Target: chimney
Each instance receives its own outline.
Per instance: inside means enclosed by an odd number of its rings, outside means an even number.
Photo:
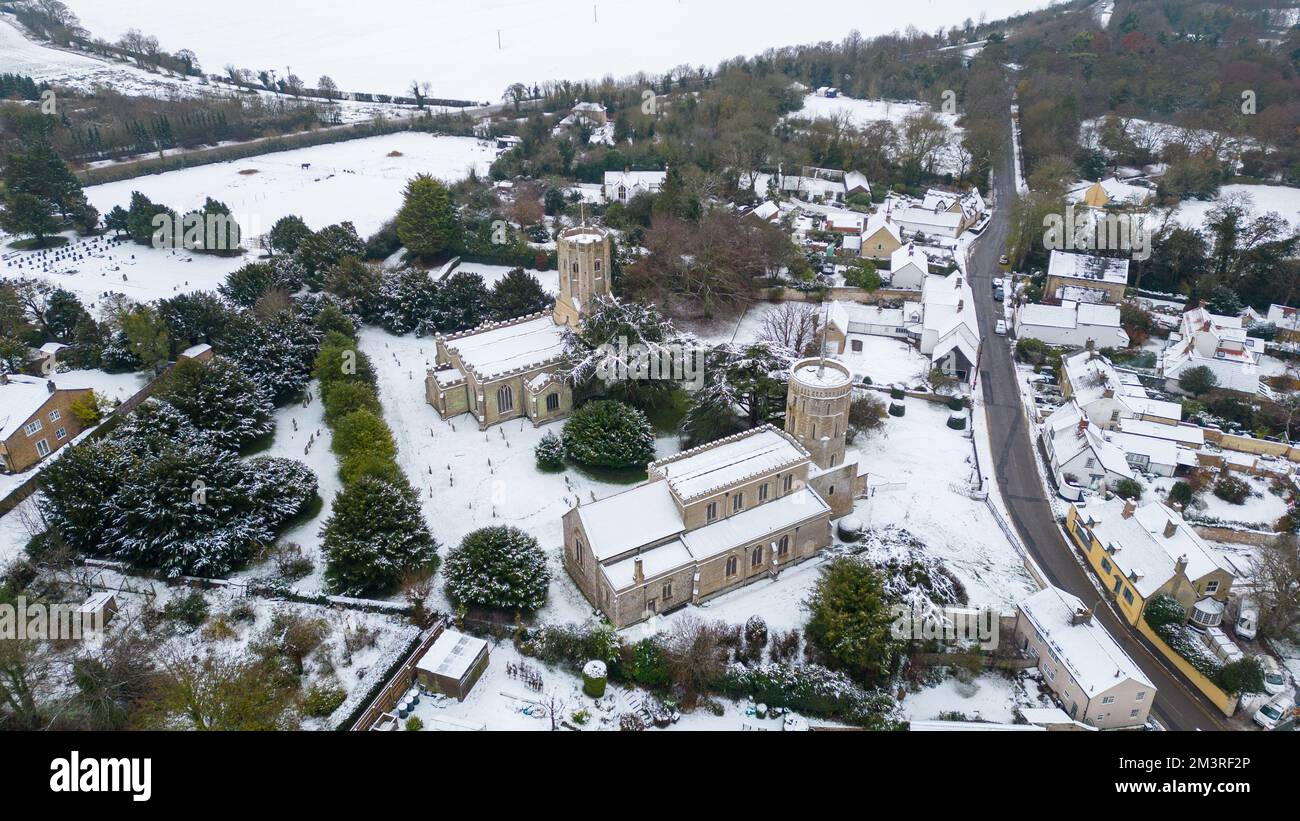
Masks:
[[[1071,626],[1076,626],[1082,624],[1091,624],[1093,615],[1091,610],[1085,607],[1081,607],[1074,610],[1071,616],[1070,622]]]
[[[1178,527],[1177,522],[1172,518],[1167,520],[1164,529],[1163,534],[1165,538],[1172,538],[1177,531]],[[1186,556],[1179,558],[1185,567],[1186,564]]]
[[[1131,519],[1136,509],[1135,503],[1131,500],[1125,500],[1125,503],[1121,515],[1123,519]]]
[[[1092,338],[1088,338],[1086,341],[1085,347],[1087,351],[1092,352],[1094,349],[1094,341]]]
[[[1181,515],[1184,509],[1184,505],[1180,502],[1173,502],[1170,506],[1171,508]]]
[[[1103,394],[1103,398],[1114,398],[1114,389],[1108,386],[1104,389]]]
[[[1188,559],[1185,553],[1176,560],[1176,572],[1182,575],[1185,575],[1188,564]]]
[[[56,386],[53,380],[47,380],[46,386],[49,394],[53,394],[56,390]]]
[[[643,561],[640,555],[639,555],[634,558],[634,583],[638,585],[643,584],[645,580],[643,568]]]

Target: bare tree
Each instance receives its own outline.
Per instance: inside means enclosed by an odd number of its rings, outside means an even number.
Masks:
[[[819,312],[815,306],[804,303],[785,302],[764,316],[759,334],[760,339],[778,344],[797,353],[808,355],[815,351],[820,342],[820,332],[821,326]]]
[[[1300,625],[1300,538],[1288,532],[1261,546],[1252,560],[1252,575],[1256,588],[1255,595],[1258,599],[1261,633],[1278,638],[1296,639],[1295,632]]]

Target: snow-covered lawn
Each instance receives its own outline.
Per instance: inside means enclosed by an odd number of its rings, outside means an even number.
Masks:
[[[950,411],[944,406],[917,399],[907,399],[905,417],[888,417],[882,431],[855,444],[868,470],[869,499],[857,501],[854,512],[869,530],[893,525],[905,529],[924,543],[925,554],[939,559],[965,585],[971,606],[996,608],[1008,613],[1020,599],[1037,590],[1020,557],[999,526],[985,502],[972,499],[963,492],[974,473],[974,447],[966,431],[955,431],[945,426]],[[887,558],[875,552],[867,553],[871,559]],[[889,541],[879,546],[889,551]]]
[[[1231,184],[1222,186],[1217,197],[1212,200],[1186,200],[1180,203],[1173,216],[1181,224],[1189,228],[1203,229],[1206,215],[1226,198],[1233,196],[1247,196],[1251,203],[1251,209],[1256,216],[1269,212],[1276,212],[1293,225],[1300,224],[1300,188],[1278,185],[1261,185]]]
[[[853,334],[849,339],[862,342],[862,351],[847,350],[841,357],[852,369],[855,377],[869,377],[873,385],[888,385],[896,383],[909,387],[925,383],[930,367],[930,359],[904,340],[881,336]]]
[[[998,671],[988,671],[967,681],[952,675],[938,684],[906,695],[901,706],[902,712],[909,721],[937,720],[944,714],[960,713],[965,720],[1010,723],[1015,722],[1015,710],[1030,707],[1050,706],[1027,692],[1021,680],[1012,678]]]
[[[466,262],[457,266],[454,273],[466,272],[479,274],[483,279],[487,287],[491,288],[494,283],[502,278],[511,270],[512,266],[482,264]],[[559,291],[559,281],[558,272],[553,270],[543,271],[531,269],[524,270],[537,279],[545,291],[551,295],[557,295]]]
[[[424,513],[444,556],[470,531],[490,525],[514,525],[533,535],[548,555],[552,580],[549,604],[538,614],[541,621],[556,623],[587,618],[593,610],[569,579],[559,559],[563,548],[561,518],[580,498],[586,503],[631,487],[592,477],[572,467],[560,473],[544,473],[535,468],[534,446],[547,431],[561,432],[562,422],[535,428],[529,420],[512,420],[482,432],[468,414],[444,421],[425,400],[424,376],[434,362],[436,346],[432,337],[396,336],[370,326],[360,333],[360,344],[377,371],[380,400],[397,444],[398,462],[422,498]],[[676,435],[659,438],[656,447],[660,459],[679,450]],[[435,607],[447,608],[440,583],[436,585]]]
[[[423,172],[450,182],[466,177],[471,168],[484,177],[496,153],[490,143],[467,137],[435,136],[423,133],[402,132],[393,134],[267,154],[243,160],[212,164],[90,187],[85,191],[92,204],[104,214],[115,205],[128,205],[132,191],[138,191],[181,212],[200,207],[208,196],[227,204],[247,237],[263,234],[283,215],[298,214],[314,229],[349,219],[364,239],[397,213],[406,181]]]
[[[1288,511],[1285,499],[1270,492],[1270,479],[1233,473],[1234,477],[1243,479],[1251,486],[1252,494],[1242,505],[1232,504],[1214,495],[1211,488],[1199,496],[1199,504],[1187,512],[1192,518],[1203,517],[1227,523],[1272,531],[1274,523]],[[1161,477],[1146,483],[1148,491],[1143,497],[1163,500],[1178,478]]]
[[[114,41],[127,29],[135,26],[157,36],[168,51],[191,48],[208,71],[217,72],[227,63],[253,69],[289,66],[310,85],[322,74],[329,74],[342,89],[406,95],[411,80],[432,81],[431,95],[497,101],[510,83],[623,77],[642,71],[657,74],[677,66],[713,66],[720,60],[782,46],[841,39],[854,27],[866,37],[915,26],[927,31],[959,25],[972,14],[969,2],[934,0],[922,6],[874,5],[866,16],[860,2],[831,0],[811,10],[772,0],[692,0],[648,6],[629,0],[540,0],[528,3],[467,3],[448,0],[371,0],[361,13],[353,0],[318,0],[305,15],[297,4],[230,0],[219,17],[180,13],[166,0],[72,0],[69,5],[93,35]],[[1045,0],[986,0],[979,9],[991,20],[1049,5]],[[565,47],[579,37],[582,48]]]

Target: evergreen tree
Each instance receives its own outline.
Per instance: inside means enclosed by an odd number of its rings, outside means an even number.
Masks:
[[[330,515],[322,530],[322,546],[328,562],[325,577],[330,589],[337,594],[353,596],[375,596],[391,592],[409,570],[436,570],[438,544],[432,537],[424,520],[415,491],[406,482],[398,483],[367,477],[345,487],[336,497]]]
[[[516,267],[494,283],[487,298],[487,307],[492,319],[499,321],[507,320],[545,310],[552,305],[553,299],[545,292],[538,279],[521,268]]]
[[[8,192],[0,203],[0,230],[19,236],[31,235],[36,247],[43,247],[48,237],[58,232],[59,224],[53,213],[53,208],[49,202],[31,194],[19,192]]]
[[[457,272],[447,279],[437,290],[437,320],[438,330],[444,332],[453,332],[476,327],[487,317],[487,302],[489,294],[480,274],[468,272]]]
[[[891,630],[894,619],[883,581],[878,571],[865,562],[855,558],[841,558],[833,561],[822,573],[806,605],[811,615],[805,630],[810,642],[836,665],[869,684],[883,681],[891,674],[895,661],[902,650],[901,642],[893,637]]]
[[[306,271],[308,284],[318,289],[323,283],[328,269],[345,257],[351,256],[360,258],[364,253],[364,244],[358,235],[352,223],[346,221],[338,224],[328,226],[317,232],[303,236],[300,241],[295,255]]]
[[[274,408],[265,390],[243,373],[229,360],[223,357],[215,357],[207,363],[188,360],[177,363],[161,381],[153,396],[174,406],[216,446],[235,451],[245,445],[270,433],[274,428],[272,417]]]
[[[213,293],[205,291],[196,291],[167,299],[159,300],[157,304],[158,314],[167,326],[174,348],[174,352],[201,342],[213,342],[220,338],[232,316],[231,308]]]
[[[269,232],[268,243],[272,252],[280,254],[291,255],[297,251],[304,239],[312,233],[302,218],[295,215],[287,215],[276,221]]]
[[[591,467],[624,468],[643,467],[655,458],[655,443],[652,427],[642,412],[628,405],[613,400],[597,400],[588,402],[579,407],[565,423],[562,435],[566,457],[579,464]]]
[[[459,245],[459,229],[450,193],[445,185],[430,176],[422,174],[409,181],[404,193],[404,203],[397,216],[396,226],[398,235],[402,243],[412,255],[422,257],[432,257],[453,249]]]
[[[377,313],[379,324],[391,333],[400,335],[413,331],[418,335],[432,334],[439,330],[440,304],[439,290],[426,271],[416,268],[408,268],[400,271],[385,273],[380,287]]]
[[[218,351],[232,360],[257,384],[266,391],[277,406],[300,396],[310,377],[310,368],[318,348],[318,338],[315,330],[288,310],[263,319],[248,311],[233,315],[216,346]]]
[[[166,362],[170,353],[170,339],[167,328],[151,305],[134,305],[127,309],[119,318],[120,327],[130,353],[145,367],[154,367]]]
[[[546,603],[550,575],[545,556],[534,537],[515,527],[507,526],[494,526],[478,529],[466,535],[458,547],[450,552],[444,565],[445,587],[449,599],[457,606],[473,605],[508,610],[536,611]]]
[[[43,315],[44,322],[47,332],[55,339],[62,342],[71,342],[78,325],[87,321],[93,321],[76,295],[62,288],[55,288],[49,295]]]

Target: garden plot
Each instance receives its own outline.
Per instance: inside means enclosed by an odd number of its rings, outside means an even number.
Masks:
[[[1008,613],[1017,602],[1037,589],[1017,552],[998,525],[986,502],[970,498],[966,493],[974,473],[974,446],[967,432],[951,430],[945,424],[950,412],[946,406],[907,398],[905,417],[888,417],[881,431],[855,444],[868,471],[869,498],[856,502],[855,513],[869,531],[895,526],[909,532],[924,544],[926,555],[938,559],[966,587],[971,607],[994,607]],[[909,547],[904,540],[880,539],[878,549],[869,550],[866,555],[874,561],[905,557]]]
[[[297,214],[313,229],[349,219],[363,238],[376,231],[387,220],[393,217],[402,204],[402,193],[407,181],[421,172],[450,182],[466,177],[471,170],[485,177],[496,152],[490,143],[471,138],[404,132],[266,154],[246,159],[207,165],[95,186],[85,189],[90,202],[104,214],[115,205],[127,206],[134,190],[181,212],[201,207],[207,196],[226,203],[247,237],[263,234],[282,216]]]
[[[839,358],[851,367],[854,377],[870,379],[870,383],[876,385],[898,384],[909,387],[925,384],[931,367],[930,359],[904,340],[880,336],[851,334],[849,338],[862,344],[862,351],[847,350]]]
[[[925,721],[938,719],[1015,723],[1017,710],[1054,705],[1027,692],[1023,681],[1000,672],[990,671],[974,677],[951,675],[938,684],[906,694],[900,709],[909,721]]]
[[[1250,528],[1272,531],[1277,520],[1287,513],[1288,508],[1284,497],[1273,494],[1270,490],[1271,482],[1267,478],[1233,473],[1233,477],[1245,480],[1251,490],[1251,496],[1241,505],[1233,504],[1214,495],[1212,486],[1199,496],[1197,502],[1186,512],[1193,521],[1201,519]],[[1178,478],[1161,477],[1146,483],[1152,498],[1165,499]]]
[[[435,358],[436,345],[432,337],[396,336],[369,326],[359,334],[360,345],[375,367],[384,417],[395,434],[399,462],[422,500],[424,513],[444,557],[469,531],[492,525],[514,525],[534,536],[548,556],[552,579],[549,603],[539,614],[547,623],[586,619],[593,609],[569,580],[560,560],[563,547],[561,517],[580,499],[586,503],[631,487],[597,478],[571,467],[560,473],[542,473],[535,466],[534,447],[547,431],[561,432],[562,422],[535,428],[527,419],[512,420],[482,432],[469,414],[444,421],[426,401],[424,379]],[[680,449],[675,435],[658,438],[656,448],[659,459]],[[434,608],[448,609],[438,582]]]

